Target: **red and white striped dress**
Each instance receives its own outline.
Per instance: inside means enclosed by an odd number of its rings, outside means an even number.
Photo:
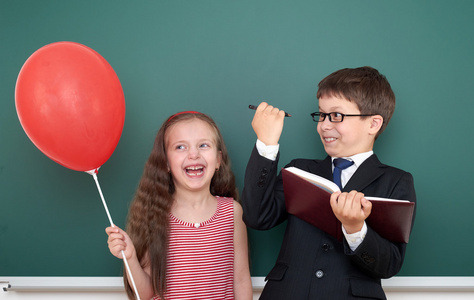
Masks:
[[[217,197],[218,204],[215,214],[207,221],[195,224],[182,221],[170,214],[170,240],[168,256],[167,287],[166,299],[172,300],[183,299],[220,299],[234,299],[233,284],[234,250],[233,243],[234,231],[233,198]]]

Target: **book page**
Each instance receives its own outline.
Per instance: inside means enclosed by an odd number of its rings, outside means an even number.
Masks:
[[[393,199],[378,197],[374,197],[366,196],[363,198],[365,198],[370,201],[384,201],[401,202],[409,202],[411,201],[405,200]]]
[[[285,169],[287,170],[296,175],[297,175],[329,192],[329,193],[333,193],[337,191],[340,191],[339,187],[333,182],[327,179],[317,175],[300,169],[295,167],[289,167]]]
[[[300,169],[295,167],[289,167],[285,169],[294,174],[299,176],[312,183],[331,193],[338,191],[340,191],[339,187],[333,182],[327,179],[317,175]],[[370,201],[395,201],[410,202],[407,200],[391,199],[387,198],[377,197],[365,196],[366,199]]]

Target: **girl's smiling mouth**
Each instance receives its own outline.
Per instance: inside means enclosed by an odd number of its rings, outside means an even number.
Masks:
[[[193,166],[189,166],[185,168],[185,171],[187,175],[193,177],[202,175],[204,172],[204,166],[200,165],[197,165]]]

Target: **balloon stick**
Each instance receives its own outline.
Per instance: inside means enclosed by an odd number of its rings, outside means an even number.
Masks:
[[[115,227],[114,223],[113,222],[103,195],[99,184],[97,174],[97,170],[86,172],[92,175],[94,179],[100,195],[102,200],[102,202],[109,220],[111,227]],[[140,300],[140,299],[134,280],[129,266],[123,250],[121,252],[123,260],[130,278],[134,291],[138,300]]]

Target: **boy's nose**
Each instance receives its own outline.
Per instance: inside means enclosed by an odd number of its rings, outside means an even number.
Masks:
[[[319,125],[320,125],[322,129],[329,129],[333,127],[334,126],[333,121],[332,123],[329,119],[329,116],[327,116],[324,121],[320,122],[319,121]]]

